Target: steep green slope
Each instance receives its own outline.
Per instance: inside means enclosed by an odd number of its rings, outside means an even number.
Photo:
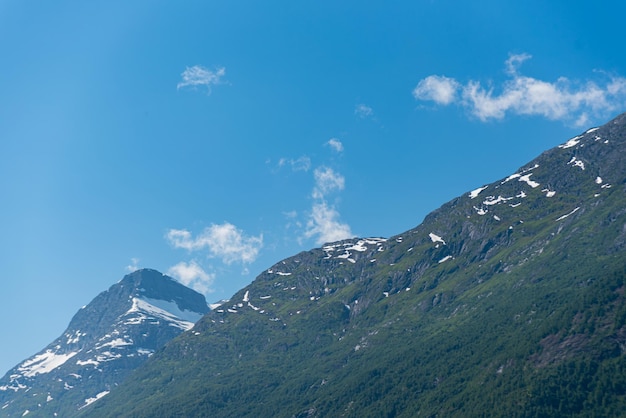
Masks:
[[[348,240],[298,254],[273,266],[234,296],[229,304],[206,315],[192,330],[169,343],[123,385],[85,411],[86,416],[262,416],[285,417],[343,416],[520,416],[616,416],[626,409],[626,306],[624,302],[624,279],[626,275],[626,164],[626,115],[622,115],[599,129],[593,129],[545,153],[513,175],[448,202],[412,230],[388,239]]]

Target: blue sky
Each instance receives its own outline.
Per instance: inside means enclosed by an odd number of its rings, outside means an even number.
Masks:
[[[626,110],[626,55],[622,49],[624,2],[540,1],[515,2],[399,1],[265,1],[133,1],[33,3],[29,1],[6,0],[0,3],[0,229],[0,264],[3,276],[0,297],[0,374],[41,349],[63,332],[75,312],[134,268],[151,267],[170,274],[205,293],[209,302],[229,297],[276,261],[331,240],[352,236],[391,236],[418,225],[426,214],[452,198],[510,174],[543,151]]]

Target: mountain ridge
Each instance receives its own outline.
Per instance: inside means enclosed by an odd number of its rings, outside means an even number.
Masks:
[[[454,198],[426,216],[419,226],[389,238],[355,238],[304,251],[271,266],[222,306],[206,314],[191,333],[182,334],[142,366],[116,391],[84,411],[84,416],[269,416],[292,417],[341,416],[496,416],[519,417],[550,416],[617,416],[626,409],[626,303],[625,298],[626,258],[623,252],[626,241],[626,167],[621,156],[626,153],[626,113],[602,126],[590,129],[545,152],[509,176]]]
[[[27,411],[30,416],[72,416],[86,406],[105,396],[135,368],[171,339],[188,329],[209,309],[203,296],[155,270],[143,269],[129,274],[100,294],[76,313],[62,335],[38,353],[22,362],[7,373],[0,381],[0,416],[21,416]]]
[[[86,412],[85,416],[150,416],[158,412],[174,416],[269,416],[294,417],[337,416],[567,416],[616,415],[626,407],[626,374],[626,304],[624,298],[626,223],[626,167],[620,156],[626,152],[626,113],[601,127],[590,129],[539,156],[511,175],[454,198],[426,216],[421,225],[387,239],[352,239],[324,245],[278,262],[197,323],[193,331],[175,339],[143,366],[118,390]]]

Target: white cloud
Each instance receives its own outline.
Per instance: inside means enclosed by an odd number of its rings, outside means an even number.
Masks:
[[[317,167],[314,172],[315,184],[312,195],[314,200],[304,234],[305,238],[310,238],[315,237],[316,243],[321,244],[328,242],[336,241],[352,237],[352,233],[348,224],[340,222],[340,214],[334,206],[327,203],[326,197],[329,193],[345,189],[345,180],[342,175],[327,167]]]
[[[278,163],[279,168],[286,166],[290,166],[293,171],[306,171],[310,170],[311,164],[311,159],[307,156],[302,156],[296,159],[281,158]]]
[[[353,237],[349,224],[339,222],[339,214],[337,210],[322,200],[314,203],[310,217],[307,223],[307,228],[305,232],[305,237],[309,238],[316,237],[316,243],[320,245],[329,242],[333,242]]]
[[[433,101],[438,104],[447,105],[451,103],[456,99],[457,91],[459,87],[459,83],[454,79],[443,76],[431,75],[420,81],[413,91],[414,97],[419,100],[426,100]]]
[[[218,68],[214,71],[198,65],[190,67],[187,67],[181,75],[182,80],[177,85],[177,89],[188,87],[196,88],[197,87],[206,87],[208,93],[210,94],[212,86],[217,85],[221,83],[221,79],[225,74],[225,68],[223,67]]]
[[[345,186],[345,180],[343,176],[328,167],[319,167],[314,170],[315,186],[313,192],[313,197],[319,199],[323,199],[326,194],[330,192],[343,190]]]
[[[138,264],[140,260],[137,258],[133,258],[135,257],[131,258],[131,264],[126,266],[125,270],[131,273],[139,269],[139,268]]]
[[[354,111],[355,115],[359,116],[360,118],[364,118],[373,116],[374,113],[372,108],[364,104],[357,104]]]
[[[333,150],[339,153],[341,153],[344,149],[342,142],[335,138],[331,138],[326,144],[330,146]]]
[[[507,74],[513,75],[517,75],[517,70],[522,63],[532,57],[531,55],[526,53],[520,54],[510,54],[508,59],[505,62],[505,67]]]
[[[234,262],[249,263],[255,261],[263,244],[263,236],[247,236],[233,225],[227,222],[219,225],[213,224],[195,237],[187,230],[170,229],[165,237],[174,248],[182,248],[191,251],[197,251],[207,249],[210,256],[220,258],[224,263],[229,264]]]
[[[482,121],[504,118],[507,113],[542,116],[552,120],[570,121],[580,125],[588,123],[591,118],[605,117],[608,113],[620,110],[626,105],[626,78],[606,76],[604,81],[573,82],[563,76],[552,82],[545,81],[521,75],[518,70],[520,65],[532,57],[527,54],[513,54],[505,61],[505,72],[510,78],[504,82],[499,93],[495,93],[493,88],[484,88],[479,81],[469,81],[464,85],[451,78],[432,75],[420,81],[412,93],[417,100],[433,101],[441,105],[457,104],[466,108]]]
[[[211,286],[215,278],[216,275],[207,273],[196,261],[192,261],[189,263],[181,262],[169,268],[167,274],[177,279],[181,283],[203,294],[207,294],[212,292]]]

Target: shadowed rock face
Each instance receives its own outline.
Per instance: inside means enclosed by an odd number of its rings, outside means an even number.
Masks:
[[[203,296],[155,270],[143,269],[129,274],[76,313],[65,332],[41,352],[25,361],[7,373],[0,383],[0,405],[5,407],[0,411],[1,416],[20,416],[28,409],[29,415],[54,416],[71,416],[87,405],[104,396],[114,387],[121,383],[128,374],[174,337],[187,330],[209,310]]]

